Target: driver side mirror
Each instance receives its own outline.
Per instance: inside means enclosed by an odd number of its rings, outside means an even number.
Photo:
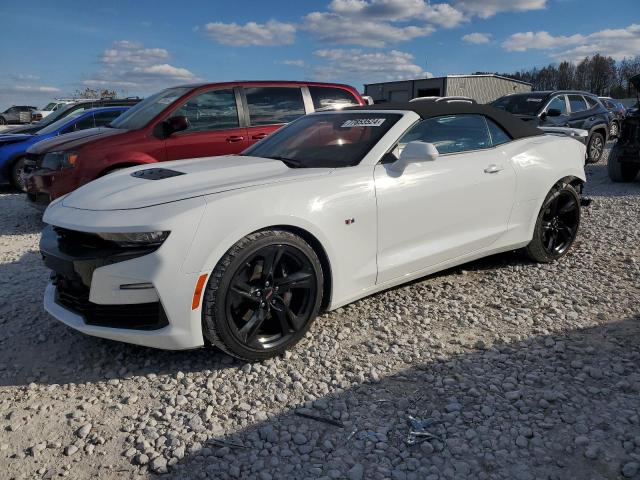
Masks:
[[[411,141],[405,145],[400,155],[399,160],[405,164],[422,162],[427,161],[434,161],[439,155],[437,148],[431,143],[419,141]]]
[[[189,121],[187,117],[182,115],[177,115],[179,116],[174,116],[167,119],[161,123],[162,129],[161,135],[165,138],[170,136],[175,133],[188,129],[190,125]]]
[[[559,109],[551,108],[546,113],[547,116],[552,117],[556,117],[561,116],[562,112]]]

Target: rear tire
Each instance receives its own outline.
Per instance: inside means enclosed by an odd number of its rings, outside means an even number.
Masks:
[[[628,163],[619,162],[619,156],[618,149],[614,147],[609,155],[608,162],[608,173],[611,180],[617,183],[625,183],[632,182],[637,176],[640,170],[640,164]]]
[[[605,139],[603,135],[598,132],[592,133],[587,146],[588,158],[588,163],[598,163],[602,157],[604,151],[605,145]]]
[[[617,121],[613,121],[611,125],[610,133],[610,137],[613,138],[618,138],[620,131],[620,127],[618,122]]]
[[[246,361],[259,361],[279,355],[297,343],[308,331],[319,310],[323,294],[323,274],[321,264],[314,250],[301,238],[289,232],[280,230],[265,230],[248,235],[228,250],[210,275],[203,299],[202,315],[203,333],[208,341],[230,355]]]
[[[0,117],[0,125],[7,125],[6,119],[4,117]]]
[[[25,161],[25,157],[20,157],[14,161],[11,167],[11,182],[12,186],[22,192],[26,192],[26,187],[24,183],[23,176],[24,165]]]
[[[542,206],[537,219],[532,240],[526,248],[526,253],[534,262],[547,263],[557,260],[567,253],[575,240],[578,232],[580,221],[580,199],[577,192],[570,184],[557,184],[548,194]]]

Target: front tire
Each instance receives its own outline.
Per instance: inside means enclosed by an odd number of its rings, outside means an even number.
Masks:
[[[625,183],[632,182],[637,176],[640,170],[640,164],[628,163],[620,162],[618,149],[614,147],[611,152],[608,159],[608,173],[611,180],[617,183]]]
[[[547,263],[557,260],[566,254],[576,238],[580,222],[580,199],[577,192],[570,184],[559,184],[552,189],[545,199],[537,219],[532,240],[526,248],[527,255],[534,261],[541,263]]]
[[[23,175],[24,165],[25,161],[25,157],[21,157],[15,160],[11,166],[11,183],[13,187],[22,192],[26,192],[26,186],[24,182]]]
[[[0,117],[0,125],[7,125],[7,121],[6,120],[4,117]]]
[[[248,235],[233,246],[218,263],[210,276],[203,300],[202,321],[205,338],[228,354],[246,361],[259,361],[279,355],[297,343],[309,329],[319,310],[323,293],[323,274],[321,264],[315,251],[301,238],[289,232],[280,230],[265,230]]]
[[[595,132],[591,135],[588,143],[587,150],[589,157],[589,163],[598,163],[602,157],[604,151],[605,145],[605,141],[604,137],[601,133]]]

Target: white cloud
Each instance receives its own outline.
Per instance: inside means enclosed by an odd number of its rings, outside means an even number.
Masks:
[[[451,4],[455,8],[471,16],[478,16],[482,18],[488,18],[502,12],[518,12],[542,9],[546,7],[547,0],[452,0]]]
[[[305,65],[305,61],[300,59],[297,59],[293,60],[284,60],[276,63],[278,63],[282,65],[298,67],[304,67]]]
[[[462,39],[465,42],[473,44],[486,44],[490,42],[492,35],[487,33],[474,32],[463,36]]]
[[[264,24],[260,24],[255,22],[249,22],[244,25],[240,25],[236,23],[229,23],[215,22],[209,23],[204,26],[204,33],[209,36],[219,43],[238,47],[288,45],[294,43],[295,39],[296,25],[271,20]]]
[[[324,49],[315,51],[314,55],[323,60],[324,64],[317,67],[315,73],[316,78],[327,80],[343,79],[356,83],[397,80],[412,78],[427,78],[433,75],[423,70],[420,66],[415,64],[413,55],[408,53],[395,50],[388,51],[366,52],[360,49],[337,49]]]
[[[522,32],[511,35],[502,44],[503,48],[509,51],[515,51],[522,52],[533,49],[549,50],[553,58],[572,60],[580,60],[585,57],[599,53],[606,56],[610,56],[617,60],[637,55],[640,50],[640,24],[632,24],[625,28],[601,30],[587,35],[579,34],[568,36],[554,36],[545,31],[533,32]]]
[[[40,79],[40,76],[31,74],[23,74],[20,73],[16,74],[10,74],[7,76],[13,80],[20,81],[25,81],[29,82],[36,81]]]
[[[383,47],[390,43],[398,43],[429,35],[436,30],[431,25],[417,26],[409,26],[397,27],[388,23],[365,20],[354,21],[350,18],[333,13],[313,12],[306,16],[304,29],[315,35],[319,41],[335,44],[360,45],[370,47]]]
[[[142,43],[126,40],[114,41],[111,48],[104,50],[99,59],[103,66],[102,70],[91,75],[82,82],[85,86],[96,88],[115,88],[127,90],[131,89],[148,92],[171,85],[197,80],[197,76],[186,68],[176,67],[166,62],[171,58],[169,52],[162,48],[146,48]]]
[[[62,90],[56,87],[43,85],[11,85],[9,86],[0,86],[0,92],[5,94],[10,93],[30,93],[53,94],[58,93]]]

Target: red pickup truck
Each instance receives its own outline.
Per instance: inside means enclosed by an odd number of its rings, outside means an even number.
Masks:
[[[164,161],[239,153],[285,124],[303,115],[319,110],[365,104],[357,90],[347,85],[305,82],[264,81],[199,84],[168,88],[145,99],[119,117],[106,127],[75,132],[40,142],[28,150],[25,163],[24,176],[29,201],[42,205],[114,170],[142,164]]]

